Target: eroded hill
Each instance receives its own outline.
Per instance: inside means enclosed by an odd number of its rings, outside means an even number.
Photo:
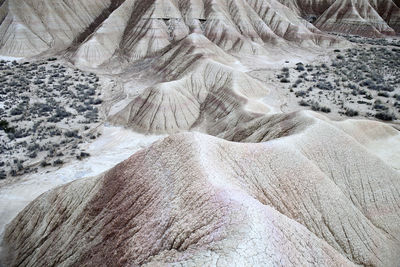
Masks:
[[[7,260],[11,266],[60,264],[65,265],[162,265],[166,264],[201,265],[262,265],[266,264],[291,265],[311,264],[337,266],[357,264],[375,266],[395,265],[399,260],[399,194],[400,188],[398,166],[388,164],[396,155],[383,155],[374,149],[376,136],[380,136],[380,144],[386,144],[393,137],[399,151],[400,134],[393,128],[377,123],[359,121],[334,123],[310,113],[299,113],[280,118],[266,117],[262,123],[254,121],[242,129],[232,129],[234,134],[224,136],[232,140],[263,143],[236,143],[200,134],[190,133],[171,136],[134,155],[105,174],[92,178],[83,179],[56,189],[39,197],[14,219],[5,234]]]
[[[357,103],[383,109],[395,121],[399,112],[398,63],[399,52],[395,36],[399,30],[399,9],[393,1],[285,0],[128,0],[62,1],[4,0],[0,6],[0,56],[22,58],[28,63],[4,62],[4,72],[11,66],[24,70],[51,56],[54,66],[69,65],[69,74],[49,80],[45,74],[54,74],[54,69],[45,67],[33,87],[26,80],[21,88],[0,91],[19,100],[23,95],[22,113],[11,116],[12,120],[31,123],[31,119],[22,117],[39,94],[55,100],[52,107],[38,105],[38,112],[50,118],[40,122],[47,126],[55,116],[57,126],[74,133],[74,122],[87,119],[90,123],[80,128],[88,139],[108,123],[148,135],[165,133],[169,136],[141,150],[103,174],[79,180],[48,191],[29,204],[5,229],[1,258],[9,266],[75,265],[104,266],[174,265],[245,266],[275,265],[284,266],[314,265],[331,266],[394,266],[400,261],[400,133],[392,125],[370,120],[334,120],[312,111],[284,110],[290,103],[290,92],[315,111],[332,112],[321,100],[323,94],[346,112]],[[344,38],[326,32],[334,32],[393,39],[382,46],[377,39]],[[78,148],[73,136],[66,138],[61,148]],[[7,86],[20,76],[11,73],[2,79]],[[379,118],[368,108],[361,116]],[[49,145],[44,129],[40,145]],[[63,108],[63,100],[69,116],[56,111]],[[368,58],[371,51],[383,58]],[[4,99],[4,105],[11,108],[13,103]],[[72,66],[88,72],[73,70]]]

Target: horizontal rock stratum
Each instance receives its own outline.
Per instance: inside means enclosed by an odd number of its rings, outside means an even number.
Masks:
[[[86,265],[95,266],[157,266],[169,264],[187,266],[228,266],[232,265],[249,266],[271,265],[292,266],[316,265],[343,266],[361,265],[372,266],[395,266],[400,260],[400,176],[394,155],[376,153],[373,145],[378,134],[382,145],[390,139],[400,139],[399,132],[381,123],[362,121],[331,122],[325,118],[312,112],[301,112],[285,118],[269,117],[251,134],[238,130],[236,138],[246,142],[257,142],[274,130],[276,139],[258,143],[236,143],[198,133],[188,133],[173,135],[135,154],[106,173],[97,177],[83,179],[55,189],[42,195],[22,211],[7,228],[5,235],[7,262],[10,266]]]

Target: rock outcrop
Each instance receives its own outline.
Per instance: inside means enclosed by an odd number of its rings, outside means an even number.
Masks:
[[[380,123],[357,121],[337,123],[310,112],[287,115],[284,119],[281,115],[265,116],[263,124],[255,122],[251,132],[244,127],[230,138],[252,143],[236,143],[197,133],[178,134],[167,138],[138,153],[99,177],[83,179],[55,189],[42,195],[21,212],[8,227],[5,234],[7,262],[10,266],[26,265],[30,266],[67,265],[125,266],[179,264],[183,266],[200,265],[277,265],[290,266],[309,265],[350,266],[355,265],[378,266],[395,266],[400,260],[400,192],[400,173],[382,159],[389,155],[382,155],[370,148],[371,141],[377,141],[376,134],[381,137],[379,143],[394,137],[400,145],[400,135],[395,129]]]

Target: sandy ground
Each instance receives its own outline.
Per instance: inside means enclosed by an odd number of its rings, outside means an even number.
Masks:
[[[45,169],[38,173],[22,176],[18,182],[7,185],[0,189],[0,239],[2,239],[4,228],[26,205],[38,196],[47,191],[57,186],[85,177],[89,177],[97,175],[111,168],[116,164],[124,160],[142,148],[143,148],[164,136],[149,135],[145,136],[120,127],[109,126],[105,125],[102,130],[102,136],[92,143],[88,144],[86,149],[92,156],[82,161],[75,160],[58,169],[50,170]]]

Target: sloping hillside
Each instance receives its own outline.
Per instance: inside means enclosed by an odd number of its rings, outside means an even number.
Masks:
[[[309,41],[315,42],[329,38],[320,34],[316,29],[309,25],[305,26],[289,9],[274,0],[257,0],[191,1],[187,0],[171,1],[158,0],[146,1],[125,0],[115,1],[104,0],[88,1],[84,0],[67,2],[58,0],[24,1],[26,0],[11,1],[7,0],[2,4],[0,13],[3,17],[0,29],[0,55],[20,57],[33,56],[46,51],[58,51],[69,48],[74,51],[72,56],[78,63],[91,66],[97,66],[114,56],[119,56],[129,61],[133,61],[159,53],[191,33],[198,33],[202,34],[226,51],[241,53],[263,53],[264,44],[272,44],[286,40],[301,43]]]
[[[297,14],[302,17],[314,23],[317,28],[324,31],[353,34],[370,37],[380,37],[384,35],[393,35],[400,32],[399,26],[400,16],[400,7],[390,0],[365,0],[361,1],[323,0],[310,0],[306,1],[292,0],[280,0],[281,3],[287,6]]]
[[[299,113],[282,120],[282,125],[290,125],[289,130],[279,124],[274,117],[266,117],[270,124],[263,124],[253,132],[276,132],[275,137],[286,136],[262,143],[235,143],[200,134],[190,133],[171,136],[134,155],[103,175],[78,181],[48,192],[34,201],[14,219],[4,235],[9,266],[24,265],[116,265],[120,266],[180,264],[184,266],[197,265],[258,265],[271,264],[291,266],[309,264],[339,266],[356,264],[372,266],[393,266],[399,262],[400,175],[384,161],[383,157],[369,146],[377,133],[384,144],[390,138],[396,138],[399,145],[400,134],[393,129],[382,124],[352,122],[352,127],[342,123],[333,123],[312,113]],[[249,134],[245,139],[249,142],[260,141],[258,134]]]
[[[395,35],[395,32],[385,21],[371,5],[368,0],[357,1],[351,0],[347,0],[343,1],[337,1],[327,9],[315,23],[316,26],[322,30],[330,32],[336,32],[373,37],[379,37],[383,35]]]
[[[400,45],[395,36],[400,31],[400,8],[391,0],[10,0],[0,0],[0,91],[1,137],[0,174],[0,198],[7,211],[0,210],[0,262],[6,266],[377,266],[397,266],[400,261],[400,137],[398,115],[400,111],[400,63]],[[352,43],[332,32],[372,37],[347,37]],[[35,178],[42,175],[41,182],[35,185]],[[30,191],[45,184],[39,191]]]
[[[108,0],[101,0],[89,1],[83,0],[73,1],[23,0],[5,0],[0,8],[0,55],[7,56],[22,57],[33,56],[52,49],[58,50],[66,48],[73,43],[75,39],[80,37],[91,28],[94,27],[94,23],[106,15],[108,8],[115,5]]]

